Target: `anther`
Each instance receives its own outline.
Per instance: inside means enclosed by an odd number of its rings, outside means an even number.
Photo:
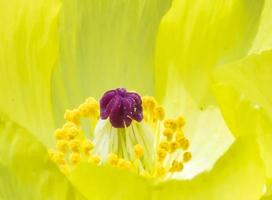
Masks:
[[[186,162],[190,161],[192,157],[192,154],[189,152],[185,152],[183,155],[183,161]]]
[[[78,153],[73,153],[69,156],[69,160],[71,164],[75,165],[80,163],[81,161],[81,155]]]
[[[54,152],[52,156],[53,161],[54,161],[58,164],[65,164],[64,155],[64,153],[62,152],[56,151],[58,152]]]
[[[164,127],[166,128],[173,129],[171,130],[175,131],[177,126],[175,120],[167,119],[168,120],[164,120]]]
[[[163,134],[167,139],[169,142],[171,140],[174,134],[174,131],[172,129],[168,128],[166,128],[163,132]]]
[[[57,140],[56,147],[57,149],[62,152],[65,153],[68,151],[68,142],[65,140],[59,140],[58,142]]]
[[[67,110],[64,115],[64,119],[68,120],[67,121],[75,123],[77,126],[80,122],[80,114],[78,110],[76,109],[72,110]]]
[[[111,153],[110,155],[109,153],[108,160],[109,164],[113,166],[117,166],[118,164],[119,159],[117,155],[113,153]]]
[[[181,149],[186,150],[189,148],[189,140],[185,138],[182,138],[178,143]]]
[[[88,155],[89,155],[91,150],[94,148],[94,144],[91,142],[93,141],[88,140],[84,141],[84,142],[82,146],[82,148],[85,154]]]
[[[161,121],[163,120],[165,116],[165,112],[163,107],[161,106],[157,106],[154,111],[155,118]]]
[[[70,149],[74,152],[79,152],[80,150],[81,145],[81,141],[78,139],[74,139],[70,141],[69,144]]]
[[[89,159],[89,162],[95,165],[99,165],[101,161],[101,160],[100,156],[96,155],[92,155]]]
[[[138,144],[137,143],[134,147],[134,154],[136,158],[141,158],[144,154],[144,150],[142,146]]]

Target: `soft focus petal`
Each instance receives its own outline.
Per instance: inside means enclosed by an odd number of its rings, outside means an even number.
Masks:
[[[152,189],[150,184],[148,180],[135,174],[130,173],[126,171],[117,169],[110,167],[96,167],[89,164],[82,164],[73,171],[70,176],[71,181],[79,191],[89,199],[96,200],[120,199],[139,200],[151,200]]]
[[[65,200],[69,199],[82,200],[84,199],[73,187],[67,179],[50,160],[46,150],[32,135],[15,123],[11,121],[4,115],[0,114],[0,199],[9,200],[46,200],[50,199],[55,200]]]
[[[166,115],[172,117],[176,117],[180,114],[185,117],[186,123],[184,129],[185,134],[190,140],[191,145],[190,150],[192,152],[193,156],[192,160],[186,165],[184,171],[175,175],[174,178],[190,178],[205,170],[209,170],[217,160],[229,147],[233,141],[233,137],[230,132],[225,123],[219,109],[213,106],[203,107],[198,107],[196,102],[194,100],[180,83],[175,75],[177,74],[172,72],[170,73],[173,74],[171,84],[168,85],[166,93],[167,99],[163,103],[166,109]]]
[[[158,200],[162,199],[173,200],[177,199],[196,200],[204,199],[211,200],[257,200],[262,196],[265,180],[265,176],[263,164],[259,156],[258,145],[250,140],[238,139],[229,150],[216,164],[212,171],[201,175],[189,181],[170,181],[159,185],[156,189],[156,194],[154,199]]]
[[[78,104],[83,101],[86,97],[91,96],[98,98],[107,90],[117,87],[125,87],[139,92],[145,94],[153,94],[154,80],[153,64],[155,40],[160,20],[170,5],[170,0],[135,0],[131,1],[117,0],[97,0],[85,1],[69,0],[64,2],[61,23],[60,35],[61,39],[61,54],[59,67],[54,72],[54,79],[53,83],[54,95],[54,104],[57,115],[60,120],[65,109]]]
[[[264,7],[262,12],[261,17],[259,24],[258,32],[255,38],[251,49],[249,53],[249,54],[258,53],[259,53],[266,50],[270,50],[272,47],[272,36],[271,38],[272,32],[272,0],[265,0],[265,2]]]
[[[211,169],[216,161],[226,152],[232,143],[233,143],[234,139],[224,121],[218,108],[214,107],[210,107],[202,111],[199,111],[195,117],[190,119],[192,120],[187,122],[187,126],[186,124],[185,131],[186,135],[190,140],[191,145],[190,150],[193,156],[192,160],[187,164],[185,166],[184,170],[180,173],[175,174],[173,177],[176,178],[191,178],[203,171]]]
[[[234,63],[221,68],[215,73],[215,77],[218,83],[215,87],[215,89],[218,101],[222,109],[223,114],[229,125],[232,130],[238,129],[241,119],[247,119],[250,124],[252,119],[258,117],[258,122],[254,128],[256,131],[254,135],[249,135],[249,133],[244,133],[249,137],[257,137],[260,145],[262,156],[266,164],[268,177],[272,177],[272,122],[272,92],[271,87],[272,67],[272,50],[258,55],[253,55]]]
[[[174,0],[171,8],[164,17],[160,25],[156,53],[156,91],[161,100],[165,95],[165,90],[173,79],[169,71],[173,71],[178,74],[178,78],[183,82],[190,93],[201,103],[206,102],[211,100],[210,88],[211,78],[210,74],[212,69],[216,66],[239,58],[247,54],[249,48],[258,28],[259,16],[262,10],[263,0],[255,1],[225,0],[226,1],[216,0],[210,0],[206,1],[200,0],[182,1],[178,0]]]
[[[0,92],[1,90],[0,106],[1,110],[8,114],[11,118],[35,134],[44,144],[48,145],[51,143],[50,139],[51,135],[49,134],[53,128],[51,100],[51,91],[50,86],[52,69],[55,65],[57,61],[59,45],[57,32],[58,28],[58,17],[61,4],[59,0],[25,0],[21,1],[11,0],[9,1],[0,1],[0,42],[1,46],[0,51]]]

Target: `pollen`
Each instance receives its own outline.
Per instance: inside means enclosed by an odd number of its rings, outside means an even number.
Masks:
[[[110,165],[115,166],[117,166],[118,165],[119,159],[117,155],[113,153],[111,153],[108,157],[108,161]]]
[[[192,157],[192,154],[189,152],[185,152],[183,155],[183,161],[186,162],[190,161]]]
[[[94,146],[93,142],[89,140],[87,140],[83,143],[82,148],[83,150],[86,155],[89,155],[91,151],[92,149],[93,151]]]
[[[95,165],[99,165],[101,161],[101,157],[97,155],[92,155],[89,159],[88,161],[93,164]]]
[[[87,98],[83,103],[74,108],[69,108],[64,115],[65,123],[54,131],[55,145],[55,149],[48,151],[50,158],[58,165],[60,170],[65,174],[67,174],[81,163],[85,163],[94,165],[98,167],[103,166],[107,166],[129,171],[140,175],[147,178],[154,178],[164,180],[170,177],[174,173],[178,173],[182,171],[185,165],[193,159],[192,153],[190,151],[190,142],[184,131],[185,123],[184,117],[180,115],[175,118],[167,118],[167,113],[164,107],[158,103],[154,97],[150,96],[141,96],[137,93],[133,91],[129,91],[123,88],[118,88],[112,90],[106,91],[98,101],[92,97]]]
[[[64,153],[59,151],[57,151],[53,153],[52,156],[52,160],[56,162],[56,163],[61,165],[64,164],[65,164]]]
[[[58,142],[57,140],[56,146],[57,150],[62,151],[60,152],[66,153],[68,150],[68,142],[65,140],[59,140]]]
[[[163,131],[163,135],[168,139],[166,140],[171,141],[173,137],[174,133],[173,129],[169,128],[167,128]]]
[[[74,139],[69,142],[69,147],[71,150],[71,151],[75,152],[79,152],[81,147],[81,141],[78,139]]]
[[[163,120],[165,116],[165,112],[163,107],[161,106],[157,106],[154,111],[154,114],[155,118],[161,121]]]
[[[171,130],[175,131],[177,126],[176,121],[171,119],[168,119],[164,121],[164,127],[169,129],[173,129]]]
[[[70,122],[74,122],[73,123],[78,125],[80,122],[80,112],[76,109],[72,109],[74,110],[67,110],[64,115],[64,119]]]
[[[182,162],[179,162],[175,160],[172,162],[172,165],[170,169],[168,170],[171,172],[177,172],[181,171],[184,167]]]
[[[69,162],[73,165],[76,165],[80,163],[81,161],[81,154],[77,153],[72,153],[69,158]]]
[[[59,140],[66,139],[66,135],[64,130],[59,128],[60,129],[56,129],[54,133],[56,141],[57,140]]]

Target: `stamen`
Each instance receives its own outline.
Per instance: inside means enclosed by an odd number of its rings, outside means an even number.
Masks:
[[[68,173],[76,166],[82,162],[86,162],[97,166],[106,165],[138,173],[147,178],[157,178],[164,179],[170,177],[171,174],[179,172],[183,170],[185,164],[192,159],[192,155],[189,150],[190,142],[185,136],[183,129],[185,122],[184,118],[180,116],[175,119],[165,119],[165,109],[152,97],[148,96],[140,97],[136,92],[129,92],[125,89],[119,88],[104,93],[99,103],[92,97],[88,98],[80,105],[76,108],[65,111],[64,118],[66,121],[62,127],[55,130],[54,134],[56,141],[55,150],[49,151],[50,157],[59,167],[64,174]]]

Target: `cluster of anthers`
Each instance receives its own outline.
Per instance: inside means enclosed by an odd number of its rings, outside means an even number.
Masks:
[[[50,155],[52,159],[60,168],[64,173],[68,173],[77,165],[82,162],[87,162],[98,166],[109,165],[118,168],[138,173],[143,176],[152,178],[153,177],[166,178],[170,176],[174,173],[182,171],[185,163],[191,160],[192,156],[188,150],[189,146],[189,140],[184,136],[183,129],[185,122],[183,117],[178,117],[175,119],[165,119],[165,112],[163,107],[157,103],[153,97],[146,96],[140,97],[136,92],[128,92],[122,88],[108,91],[104,94],[99,103],[93,98],[89,98],[77,108],[71,110],[67,110],[64,116],[66,123],[60,128],[55,130],[56,145],[54,150],[50,150]]]

